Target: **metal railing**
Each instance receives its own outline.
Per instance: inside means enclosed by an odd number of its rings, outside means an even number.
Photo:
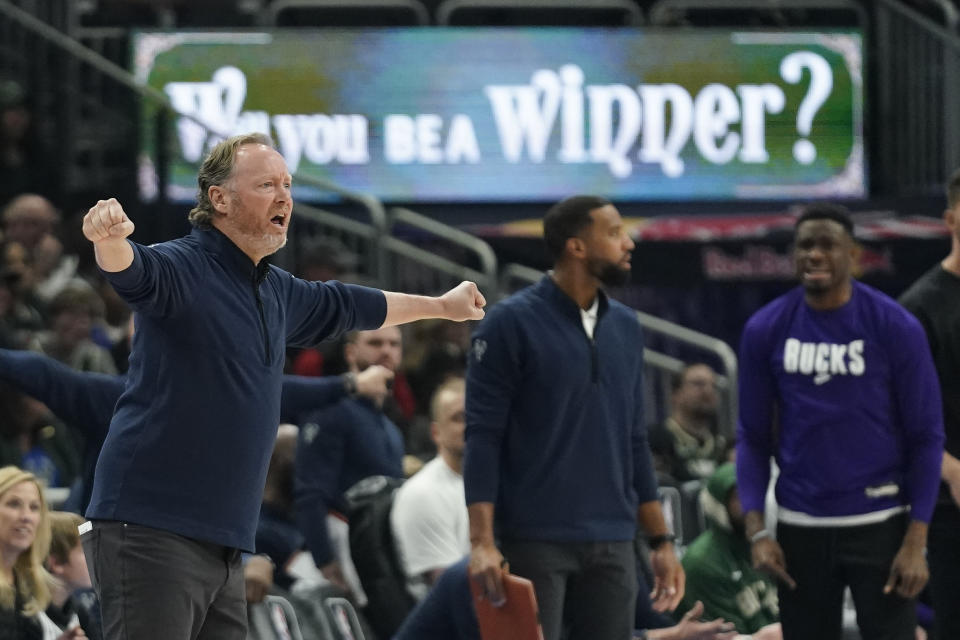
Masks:
[[[275,259],[276,263],[290,271],[295,269],[300,253],[304,247],[317,236],[336,239],[348,250],[358,257],[362,264],[363,275],[375,282],[389,282],[390,272],[383,249],[384,238],[389,228],[388,218],[382,203],[370,194],[355,192],[323,179],[312,176],[297,175],[296,181],[320,191],[334,194],[344,203],[355,205],[360,212],[360,216],[351,216],[338,213],[313,205],[297,202],[294,206],[294,219],[298,227],[290,251],[282,251]]]
[[[436,10],[437,25],[443,26],[464,24],[456,21],[456,13],[461,12],[479,10],[503,10],[507,11],[534,10],[553,13],[560,12],[578,12],[582,14],[588,11],[616,12],[622,14],[622,26],[637,26],[643,24],[643,17],[638,5],[630,0],[443,0]]]
[[[398,281],[415,290],[438,292],[444,291],[463,280],[474,280],[481,290],[495,296],[498,283],[497,276],[497,258],[491,246],[482,239],[406,208],[394,208],[389,211],[392,232],[384,238],[386,252],[391,260],[392,272]],[[416,235],[416,244],[402,240],[401,235]]]
[[[877,65],[884,73],[882,79],[875,76],[873,144],[883,155],[883,162],[878,163],[875,182],[896,196],[941,194],[944,183],[960,164],[960,38],[953,32],[900,3],[889,0],[879,0],[875,3],[873,36]]]
[[[670,24],[671,20],[679,13],[689,10],[725,11],[730,10],[742,11],[747,10],[777,10],[800,9],[841,10],[856,15],[859,25],[867,26],[867,13],[862,4],[854,0],[659,0],[650,7],[649,18],[652,25]]]
[[[498,282],[498,296],[505,296],[521,287],[538,282],[544,274],[544,272],[525,265],[514,263],[505,264],[501,270]]]
[[[126,54],[122,30],[113,30],[109,37],[101,37],[103,48],[117,59],[111,60],[67,33],[74,25],[73,2],[47,2],[25,3],[23,9],[6,0],[0,0],[0,73],[11,76],[28,87],[33,99],[34,118],[41,128],[41,142],[54,149],[63,174],[57,178],[67,192],[103,189],[108,184],[125,185],[132,191],[136,179],[133,171],[135,151],[131,141],[136,139],[138,126],[132,115],[135,95],[163,102],[167,98],[156,89],[140,86],[119,63]]]
[[[425,26],[430,24],[430,18],[429,13],[424,5],[416,0],[273,0],[259,13],[258,22],[261,26],[276,26],[281,15],[289,10],[314,9],[329,11],[359,10],[383,12],[388,10],[393,11],[408,17],[410,26]],[[301,25],[305,26],[324,26],[322,25]]]
[[[386,213],[377,199],[338,188],[328,188],[314,178],[305,178],[297,181],[340,195],[344,199],[360,205],[368,217],[352,217],[313,205],[298,203],[294,207],[296,229],[291,247],[278,254],[274,262],[290,271],[295,268],[302,250],[318,238],[333,239],[358,258],[361,278],[381,288],[434,294],[442,293],[463,280],[473,280],[486,295],[497,296],[497,260],[491,247],[481,239],[407,209],[397,208]],[[402,235],[409,235],[411,230],[416,236],[416,242],[404,240]]]
[[[721,402],[721,412],[720,427],[728,435],[734,435],[738,413],[737,391],[738,369],[737,355],[727,343],[719,339],[643,312],[637,311],[638,319],[645,330],[658,333],[665,337],[710,354],[721,363],[723,370],[717,381]],[[648,365],[656,367],[661,372],[675,374],[681,371],[685,363],[677,359],[664,356],[647,359]],[[661,376],[660,383],[665,394],[669,391],[669,376]]]

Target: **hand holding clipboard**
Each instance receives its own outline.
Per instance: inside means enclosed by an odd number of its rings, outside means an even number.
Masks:
[[[502,578],[505,601],[497,607],[485,596],[483,586],[475,579],[469,579],[473,604],[476,614],[482,640],[544,640],[538,617],[538,611],[535,593],[532,581],[504,572]]]

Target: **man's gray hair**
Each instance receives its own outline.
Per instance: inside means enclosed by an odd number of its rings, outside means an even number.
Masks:
[[[248,144],[262,144],[274,148],[273,142],[269,136],[261,133],[249,133],[231,137],[218,143],[205,158],[198,174],[198,185],[197,204],[189,213],[188,218],[193,226],[199,228],[210,228],[216,212],[209,198],[209,187],[214,186],[220,186],[229,180],[233,173],[237,150],[241,147]]]

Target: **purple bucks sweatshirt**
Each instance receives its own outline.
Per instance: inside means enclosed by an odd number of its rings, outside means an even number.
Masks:
[[[808,516],[833,519],[910,507],[912,520],[929,521],[937,495],[944,439],[939,386],[926,337],[919,322],[891,298],[855,280],[851,300],[837,310],[816,311],[805,303],[803,289],[798,287],[768,304],[750,318],[741,338],[737,462],[739,491],[744,511],[762,510],[770,473],[770,458],[774,455],[781,471],[775,490],[779,507]]]

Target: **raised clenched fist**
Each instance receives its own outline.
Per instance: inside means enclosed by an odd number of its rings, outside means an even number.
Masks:
[[[124,239],[134,231],[134,224],[127,216],[119,202],[114,197],[107,200],[101,200],[88,211],[84,217],[82,227],[85,237],[92,242],[96,243],[109,239]]]

